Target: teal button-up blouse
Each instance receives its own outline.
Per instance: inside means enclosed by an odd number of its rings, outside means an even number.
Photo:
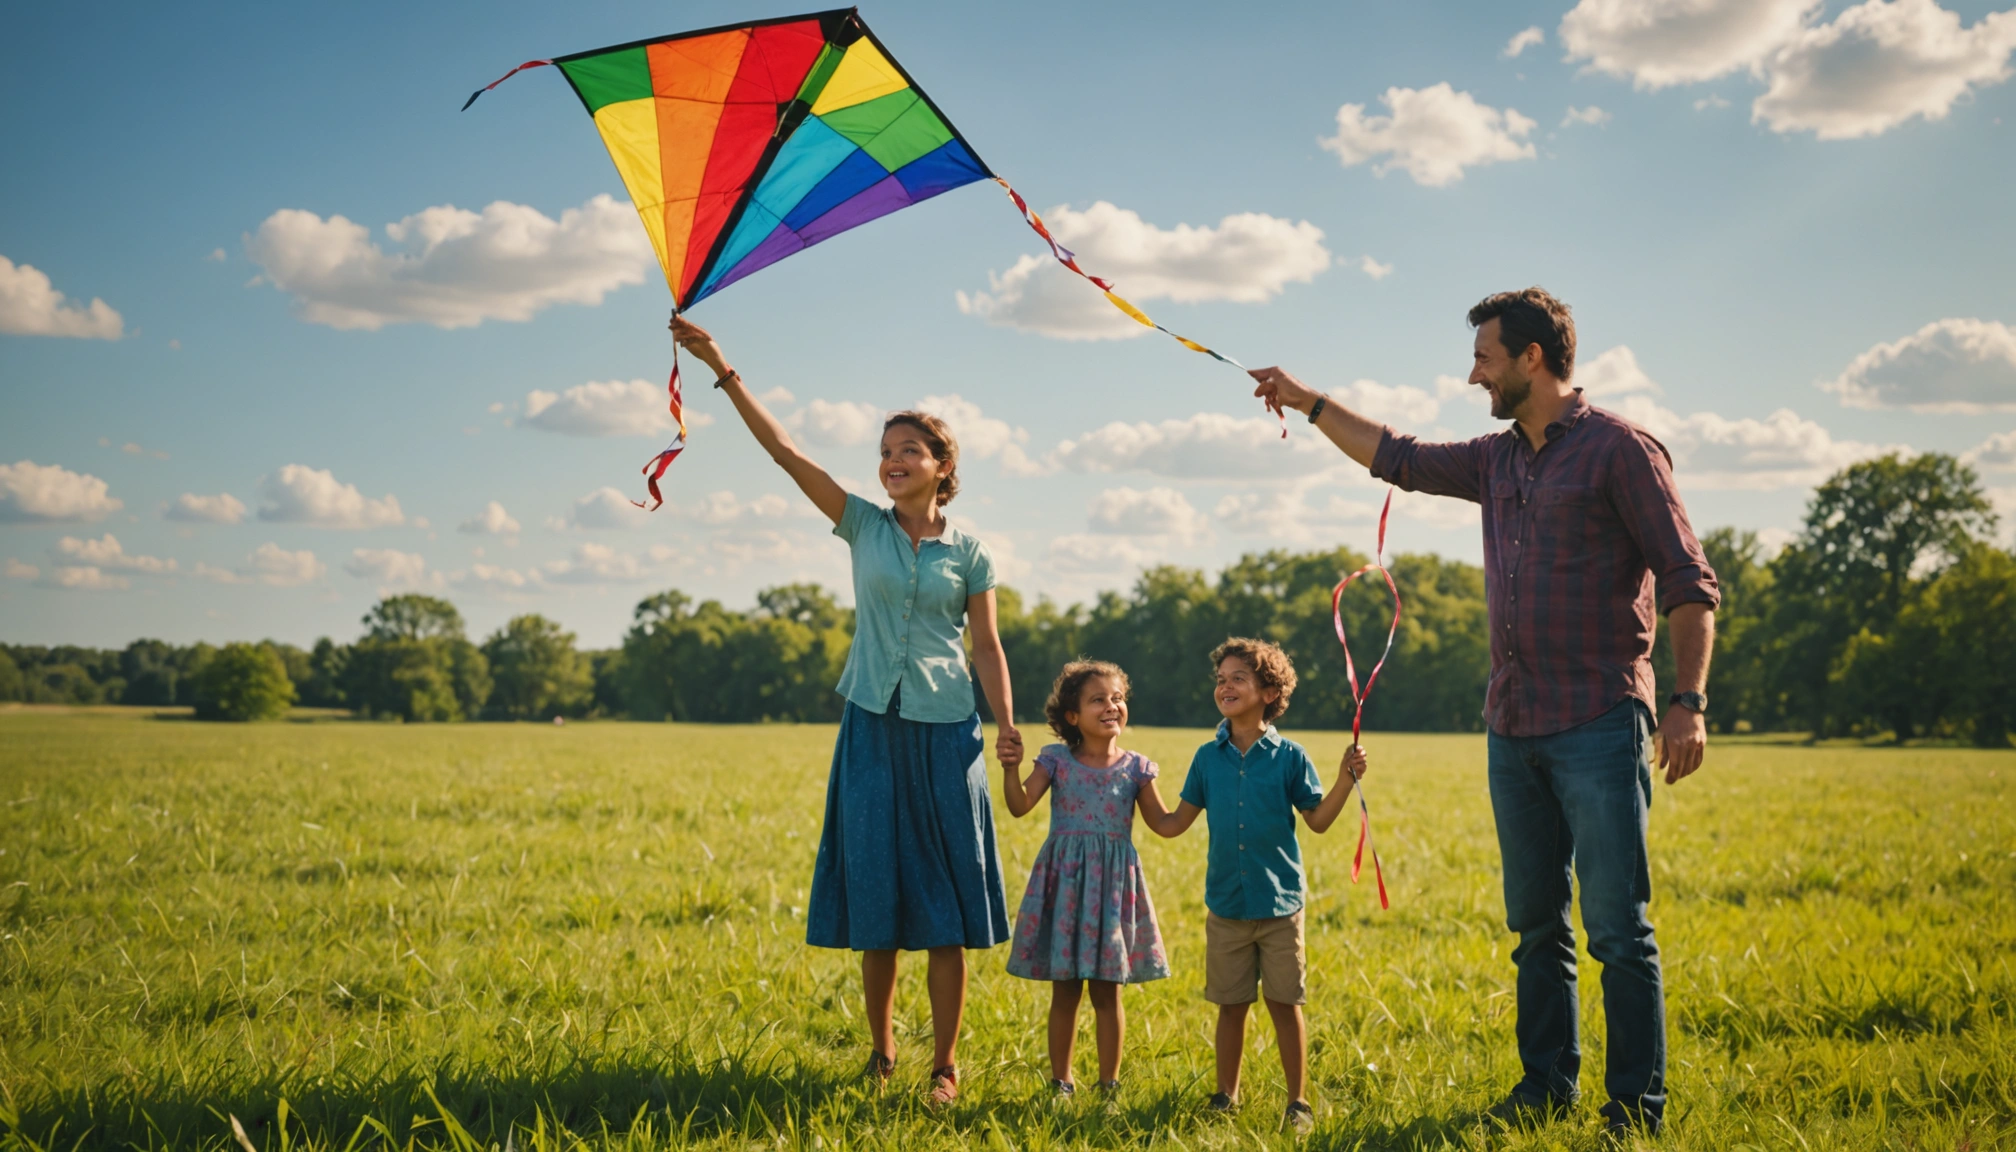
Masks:
[[[856,614],[853,641],[837,690],[850,702],[867,711],[882,715],[900,684],[899,716],[907,720],[936,723],[966,721],[977,709],[963,642],[967,598],[997,586],[992,558],[983,542],[948,523],[939,537],[923,539],[915,552],[891,510],[851,494],[833,533],[850,544]]]

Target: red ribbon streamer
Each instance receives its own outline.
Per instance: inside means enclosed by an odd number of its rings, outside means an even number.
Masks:
[[[551,60],[540,59],[525,62],[508,72],[497,80],[475,91],[463,105],[461,110],[466,111],[483,93],[493,89],[519,72],[532,68],[551,65]]]
[[[1391,573],[1382,563],[1393,492],[1389,489],[1379,519],[1376,551],[1372,562],[1343,578],[1333,589],[1333,624],[1345,657],[1348,683],[1354,707],[1352,731],[1354,748],[1359,745],[1365,704],[1391,651],[1402,612],[1402,601]],[[1381,574],[1393,598],[1394,608],[1384,649],[1368,676],[1361,691],[1341,614],[1341,599],[1346,589],[1355,579],[1375,571]],[[1354,776],[1353,783],[1361,808],[1361,831],[1351,871],[1352,882],[1358,882],[1366,849],[1371,848],[1381,910],[1390,908],[1380,859],[1371,837],[1369,811],[1362,782]]]
[[[653,503],[648,505],[632,500],[632,504],[647,511],[656,511],[664,502],[658,483],[671,464],[686,447],[686,427],[683,418],[683,397],[678,361],[678,349],[675,341],[674,350],[674,362],[668,382],[669,410],[678,426],[678,434],[670,445],[646,464],[642,470],[647,480],[647,488]]]

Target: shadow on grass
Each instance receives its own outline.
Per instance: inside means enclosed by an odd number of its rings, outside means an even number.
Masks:
[[[247,1078],[227,1068],[206,1072],[191,1068],[175,1083],[137,1084],[118,1079],[0,1111],[0,1150],[149,1149],[233,1146],[231,1118],[237,1118],[255,1148],[502,1148],[515,1133],[515,1146],[572,1145],[574,1137],[658,1147],[675,1141],[733,1136],[770,1140],[779,1132],[803,1131],[812,1111],[845,1111],[848,1097],[871,1103],[852,1077],[821,1073],[774,1050],[764,1056],[728,1055],[704,1062],[680,1050],[662,1060],[562,1058],[546,1069],[499,1069],[455,1066],[339,1070],[333,1073]]]

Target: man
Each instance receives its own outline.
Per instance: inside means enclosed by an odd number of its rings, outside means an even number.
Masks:
[[[1481,505],[1492,663],[1485,704],[1489,781],[1500,848],[1509,928],[1517,934],[1517,1040],[1525,1076],[1492,1112],[1509,1123],[1552,1116],[1575,1105],[1580,1064],[1571,875],[1579,882],[1590,952],[1600,963],[1608,1027],[1605,1124],[1615,1134],[1658,1130],[1666,1102],[1664,1006],[1659,953],[1646,911],[1650,893],[1646,840],[1652,769],[1651,717],[1659,710],[1658,763],[1670,785],[1699,768],[1705,747],[1705,691],[1719,591],[1675,488],[1668,453],[1650,434],[1612,413],[1594,408],[1572,383],[1576,337],[1569,308],[1538,287],[1488,296],[1467,314],[1475,333],[1470,383],[1485,389],[1506,431],[1464,442],[1425,444],[1352,412],[1276,367],[1251,372],[1269,406],[1301,411],[1346,454],[1398,488],[1468,499]],[[1650,662],[1656,610],[1666,614],[1677,664],[1678,692],[1659,702]]]

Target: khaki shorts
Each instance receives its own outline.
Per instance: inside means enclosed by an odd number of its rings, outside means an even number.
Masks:
[[[1305,1002],[1305,962],[1303,914],[1300,910],[1289,916],[1252,920],[1230,919],[1207,913],[1206,1000],[1219,1005],[1252,1004],[1257,998],[1256,984],[1264,986],[1270,1002],[1299,1005]]]

